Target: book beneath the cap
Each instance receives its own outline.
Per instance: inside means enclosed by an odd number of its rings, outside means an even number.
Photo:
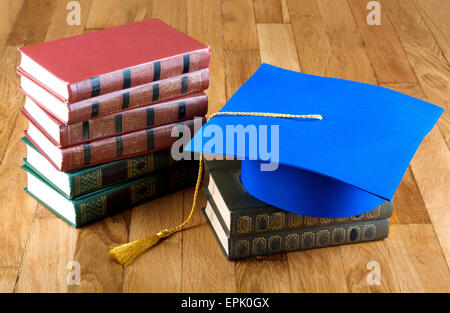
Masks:
[[[246,236],[276,231],[287,231],[296,229],[309,228],[313,226],[328,226],[354,222],[372,220],[379,220],[389,218],[392,216],[394,206],[392,201],[384,201],[380,206],[359,215],[340,218],[321,218],[305,216],[282,210],[273,206],[267,204],[255,198],[246,191],[240,180],[240,160],[213,160],[204,162],[210,174],[208,186],[202,190],[209,201],[214,203],[223,221],[223,226],[225,233],[228,237]]]
[[[146,129],[112,137],[105,138],[86,143],[63,148],[59,148],[53,140],[45,132],[42,126],[34,123],[35,122],[29,119],[29,127],[25,135],[39,151],[57,169],[64,172],[126,158],[155,151],[169,149],[178,138],[171,135],[174,128],[178,128],[187,127],[193,135],[195,122],[193,118],[186,121],[159,126],[154,128]],[[203,117],[200,122],[200,126],[205,120]]]
[[[209,47],[170,26],[158,19],[152,19],[144,21],[87,33],[75,36],[19,48],[21,55],[20,72],[26,72],[50,93],[65,103],[72,103],[115,91],[199,70],[209,66],[210,56],[210,51]]]
[[[56,169],[36,148],[25,136],[20,139],[26,144],[27,152],[27,156],[23,161],[26,165],[34,171],[39,173],[47,180],[57,187],[63,194],[66,198],[71,199],[114,185],[126,182],[134,179],[139,178],[154,172],[165,169],[178,163],[171,158],[170,150],[163,150],[132,157],[68,172],[62,172]]]
[[[42,175],[25,164],[21,166],[27,173],[28,186],[24,190],[73,227],[80,227],[152,199],[185,188],[194,184],[196,180],[196,174],[198,171],[198,161],[186,161],[187,163],[178,164],[165,170],[156,172],[146,176],[121,184],[105,188],[74,199],[68,199],[60,189]]]
[[[149,105],[200,92],[208,88],[209,84],[209,69],[201,69],[201,70],[137,86],[112,92],[69,104],[63,102],[52,94],[48,92],[33,79],[24,72],[18,71],[21,76],[21,85],[19,89],[22,93],[48,112],[63,124],[73,124],[135,108]]]
[[[45,129],[41,130],[60,147],[65,147],[100,139],[113,136],[121,135],[135,131],[146,129],[203,116],[207,114],[208,106],[207,96],[204,92],[164,102],[154,105],[141,107],[80,122],[73,124],[66,125],[54,118],[47,112],[30,98],[26,98],[25,105],[21,108],[21,112],[30,120],[39,125],[45,125]]]
[[[387,238],[389,231],[389,218],[343,223],[332,225],[317,225],[294,229],[257,233],[251,235],[230,237],[226,232],[226,226],[222,217],[213,200],[207,202],[207,205],[202,210],[215,236],[228,260],[238,259],[308,249],[320,248],[339,245],[372,241]]]

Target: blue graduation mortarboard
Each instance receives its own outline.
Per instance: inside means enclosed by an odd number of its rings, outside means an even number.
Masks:
[[[421,100],[382,87],[340,79],[315,76],[282,69],[263,63],[249,80],[236,92],[220,112],[263,112],[293,114],[322,114],[323,120],[266,117],[256,116],[215,116],[196,134],[184,150],[241,158],[241,180],[245,189],[255,197],[269,204],[285,210],[304,215],[318,217],[343,217],[361,214],[374,208],[385,200],[391,200],[419,144],[436,123],[443,112],[442,108]],[[278,125],[279,137],[279,167],[274,171],[262,171],[261,165],[267,162],[267,155],[261,152],[275,148],[271,143],[271,125]],[[237,138],[230,139],[236,135],[227,131],[227,125],[233,127],[254,125],[259,133],[257,151],[250,149],[249,141],[250,135],[246,135],[245,150]],[[267,138],[261,135],[261,125],[268,125]],[[223,148],[211,144],[214,136],[215,143],[221,142]],[[269,149],[261,150],[261,145],[268,145]]]

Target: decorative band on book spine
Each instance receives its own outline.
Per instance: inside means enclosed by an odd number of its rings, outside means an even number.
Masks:
[[[190,70],[190,54],[184,54],[183,57],[183,70],[182,74],[185,74],[189,72]]]
[[[146,126],[150,126],[154,125],[154,108],[151,107],[146,109]]]
[[[115,132],[117,133],[121,133],[123,128],[122,125],[122,114],[116,114],[114,117],[114,122]]]
[[[152,88],[152,102],[160,100],[159,99],[159,84],[154,84]]]
[[[161,62],[159,61],[157,61],[153,63],[153,73],[154,73],[153,77],[153,81],[155,81],[160,80],[161,72]]]
[[[125,89],[130,88],[131,84],[131,70],[129,69],[125,69],[122,71],[123,75],[123,84],[122,89]]]
[[[154,137],[154,133],[152,129],[148,129],[146,130],[147,144],[147,150],[153,150],[155,146]]]
[[[91,146],[88,142],[87,144],[83,144],[82,149],[83,149],[84,165],[89,165],[91,162]]]
[[[130,99],[130,93],[128,92],[122,94],[122,110],[127,109],[129,107]]]
[[[91,97],[95,97],[99,95],[100,93],[100,78],[98,76],[90,78],[91,86]]]
[[[102,170],[100,169],[95,169],[97,170],[93,170],[85,172],[76,176],[75,177],[75,197],[81,195],[79,194],[90,192],[98,189],[102,187]]]
[[[116,157],[120,157],[123,156],[123,140],[122,136],[117,136],[115,137],[116,151]]]
[[[94,221],[106,216],[107,214],[107,196],[102,196],[98,198],[81,204],[80,204],[79,208],[79,212],[81,217],[81,225],[83,225]]]
[[[91,118],[98,116],[99,112],[99,102],[93,102],[91,105]]]
[[[186,103],[185,101],[181,101],[179,102],[178,103],[178,120],[184,119],[186,116]]]
[[[82,124],[82,139],[85,140],[90,138],[90,127],[89,121],[83,121]]]
[[[186,93],[188,90],[189,83],[189,79],[186,75],[185,77],[182,77],[181,82],[181,94]]]

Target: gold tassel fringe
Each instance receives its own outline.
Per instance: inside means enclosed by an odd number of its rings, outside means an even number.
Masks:
[[[109,252],[109,257],[113,259],[119,263],[123,265],[128,265],[132,263],[136,257],[140,255],[147,250],[159,242],[162,238],[166,237],[164,231],[160,231],[159,233],[150,235],[144,238],[135,241],[120,245],[113,246]]]

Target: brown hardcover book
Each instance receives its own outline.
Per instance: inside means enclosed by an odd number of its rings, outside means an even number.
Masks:
[[[18,71],[21,76],[21,84],[20,91],[48,112],[50,112],[56,119],[65,124],[72,124],[134,108],[150,105],[199,92],[208,88],[209,84],[209,69],[203,69],[198,71],[189,73],[182,75],[125,89],[102,95],[85,100],[69,104],[63,102],[47,91],[35,80],[30,76],[23,72]]]
[[[164,102],[157,104],[133,109],[73,124],[65,125],[54,118],[47,112],[28,97],[24,106],[20,111],[30,120],[35,124],[45,125],[45,129],[41,129],[51,141],[55,145],[59,147],[65,147],[100,139],[113,136],[121,135],[131,132],[186,120],[196,117],[201,117],[206,115],[208,107],[207,95],[204,93],[199,93],[193,95]]]
[[[198,118],[185,121],[142,130],[122,135],[101,139],[87,143],[59,149],[42,131],[43,127],[30,120],[29,127],[25,135],[38,150],[43,155],[59,170],[65,172],[76,169],[109,162],[154,151],[169,149],[178,138],[170,136],[173,128],[186,126],[190,131],[191,135],[203,125],[205,118]]]

